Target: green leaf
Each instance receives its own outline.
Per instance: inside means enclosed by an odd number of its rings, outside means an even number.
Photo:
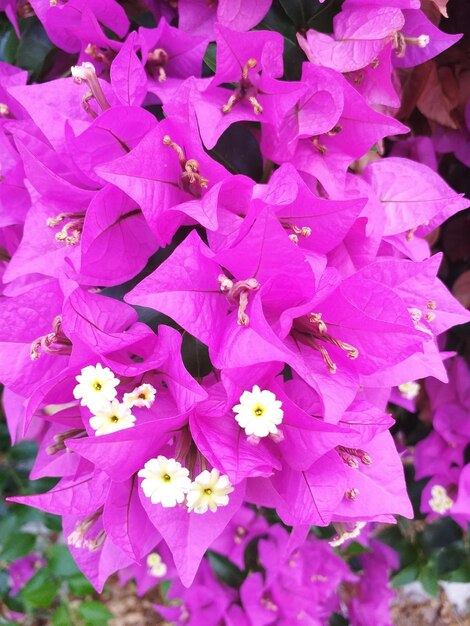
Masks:
[[[78,612],[85,622],[87,626],[105,626],[114,615],[104,605],[99,602],[93,601],[83,601],[78,607]]]
[[[27,610],[24,603],[20,599],[18,596],[13,597],[9,596],[4,598],[5,605],[11,610],[20,613],[26,613]]]
[[[414,581],[418,578],[419,571],[418,566],[415,562],[405,567],[392,578],[392,586],[395,587],[403,585],[410,583]]]
[[[337,613],[333,613],[330,618],[329,622],[329,626],[349,626],[349,621],[343,616]]]
[[[38,447],[36,442],[32,441],[22,441],[10,449],[7,456],[8,456],[9,460],[16,464],[19,463],[32,463],[36,456]]]
[[[243,582],[244,576],[240,569],[226,557],[216,552],[208,551],[207,556],[210,564],[214,572],[219,579],[227,585],[238,589]]]
[[[314,5],[314,0],[280,0],[280,3],[284,10],[287,16],[293,21],[296,26],[299,26],[307,23],[308,19],[307,17],[307,13],[309,10],[308,4]]]
[[[16,54],[16,65],[27,70],[32,76],[37,77],[40,73],[47,55],[54,47],[52,43],[49,39],[42,25],[37,18],[29,18],[26,22],[26,26],[22,34]]]
[[[432,523],[428,524],[422,534],[423,547],[425,547],[432,552],[437,548],[446,548],[451,544],[462,539],[463,533],[462,528],[454,521],[448,517],[447,518],[435,519]]]
[[[8,592],[10,587],[10,581],[9,577],[8,572],[2,569],[0,571],[0,597],[6,596]]]
[[[206,50],[204,58],[204,62],[211,71],[215,73],[216,71],[216,45],[214,42],[210,42]]]
[[[79,573],[67,579],[67,583],[70,590],[74,595],[79,596],[85,596],[94,593],[94,588],[85,576]]]
[[[439,590],[439,584],[436,571],[432,564],[429,563],[422,567],[419,573],[419,580],[422,584],[425,591],[432,596],[436,596]]]
[[[220,163],[230,171],[235,174],[243,174],[251,178],[257,182],[260,182],[263,174],[263,161],[258,142],[254,136],[246,126],[242,123],[234,123],[222,134],[214,148],[208,152],[210,156]]]
[[[436,567],[438,575],[441,576],[451,573],[461,568],[470,570],[470,557],[464,543],[459,541],[439,551],[436,556]]]
[[[297,45],[296,32],[296,28],[292,23],[285,19],[285,14],[281,7],[273,3],[270,10],[259,24],[255,28],[258,30],[269,30],[280,33],[282,35],[293,43]]]
[[[371,550],[357,542],[353,541],[341,552],[341,556],[345,556],[347,557],[360,555],[366,553],[370,553]]]
[[[445,580],[451,582],[470,583],[470,563],[465,563],[465,564],[441,577]]]
[[[48,561],[51,571],[58,577],[70,577],[80,573],[68,549],[65,545],[51,545],[48,551]]]
[[[69,613],[67,607],[64,605],[60,605],[54,612],[51,618],[51,622],[53,626],[70,626],[71,622]]]
[[[159,586],[158,587],[159,591],[164,602],[166,602],[168,593],[171,586],[171,580],[166,580],[162,582],[161,582]]]
[[[17,521],[15,515],[9,514],[0,519],[0,555],[7,548],[13,537],[14,533],[18,531],[18,526]]]
[[[22,600],[28,605],[33,608],[48,608],[54,601],[57,591],[57,584],[53,579],[50,572],[47,568],[43,568],[36,573],[26,584],[22,589],[19,595]]]
[[[46,527],[50,530],[54,532],[60,532],[62,529],[62,522],[59,516],[48,513],[44,514],[44,518],[43,520]]]
[[[11,539],[3,548],[0,553],[0,558],[5,561],[10,562],[25,556],[31,552],[35,546],[36,538],[33,534],[19,533],[14,536]]]
[[[340,12],[342,4],[344,0],[330,0],[322,4],[321,6],[309,20],[307,27],[312,28],[320,32],[326,33],[328,34],[333,32],[333,17]]]
[[[0,34],[0,59],[5,62],[10,64],[14,64],[16,52],[19,44],[19,41],[14,30],[10,23],[7,24],[2,24]]]
[[[201,378],[209,374],[213,368],[210,360],[207,346],[206,346],[197,339],[185,331],[183,334],[181,352],[184,365],[190,374],[195,378]]]
[[[313,20],[326,10],[327,6],[319,0],[280,0],[280,3],[288,17],[291,19],[298,29],[306,29],[308,24],[312,24]]]

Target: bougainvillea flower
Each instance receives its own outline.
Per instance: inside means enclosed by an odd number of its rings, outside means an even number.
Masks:
[[[468,204],[439,177],[440,154],[453,150],[465,162],[468,131],[453,129],[464,113],[462,97],[452,112],[451,129],[401,142],[397,136],[409,131],[391,113],[391,106],[416,129],[409,86],[421,73],[402,71],[445,50],[458,36],[440,32],[421,10],[419,0],[351,0],[306,8],[267,0],[150,0],[132,3],[113,0],[35,0],[13,3],[0,0],[16,27],[16,15],[29,18],[21,37],[40,29],[61,49],[27,61],[29,73],[0,62],[0,278],[0,374],[6,418],[14,442],[28,436],[39,444],[31,478],[56,477],[59,481],[48,493],[23,495],[13,500],[62,516],[65,539],[78,565],[99,591],[110,574],[120,572],[122,582],[135,576],[140,594],[165,581],[159,613],[174,624],[244,626],[301,623],[323,626],[333,612],[348,614],[352,624],[388,624],[388,589],[374,591],[397,565],[390,553],[368,537],[368,523],[394,523],[396,514],[411,517],[401,455],[415,462],[416,476],[430,478],[423,494],[423,509],[431,518],[449,516],[463,526],[470,518],[466,456],[470,392],[467,363],[448,349],[445,331],[470,319],[437,277],[442,255],[431,255],[441,223]],[[394,446],[388,400],[417,411],[434,428],[414,449]],[[335,12],[332,35],[313,31],[323,7]],[[312,537],[311,525],[333,525],[338,534],[327,543]],[[445,16],[446,0],[434,0],[432,10]],[[334,550],[354,538],[357,543],[340,555]],[[345,560],[354,554],[357,570],[352,574]],[[31,51],[23,38],[17,53]],[[451,79],[449,67],[438,78]],[[446,252],[448,231],[441,229]]]
[[[136,275],[145,265],[148,259],[157,248],[156,240],[137,205],[123,192],[112,185],[106,185],[93,199],[87,209],[81,237],[81,249],[80,280],[85,283],[106,286],[120,284]],[[123,258],[127,259],[125,266],[117,261]]]
[[[317,253],[325,254],[329,252],[342,242],[366,203],[366,199],[359,198],[348,200],[328,200],[320,197],[314,193],[291,164],[287,163],[274,172],[266,186],[259,186],[255,191],[255,196],[275,211],[282,225],[300,247],[309,249]]]
[[[200,77],[202,72],[203,59],[207,46],[207,39],[170,26],[163,17],[155,28],[139,28],[139,34],[143,60],[148,76],[147,88],[164,103],[171,99],[174,93],[185,79],[191,76]]]
[[[79,52],[81,47],[85,48],[90,42],[96,45],[113,45],[113,40],[106,37],[102,29],[101,24],[120,37],[124,37],[129,27],[129,21],[123,8],[113,0],[72,0],[65,4],[56,3],[52,4],[46,0],[33,0],[31,4],[38,18],[42,21],[49,36],[56,45],[69,52]]]
[[[301,83],[274,80],[283,74],[282,49],[283,43],[276,33],[261,31],[242,33],[235,32],[218,25],[216,29],[217,43],[216,74],[209,82],[192,80],[189,84],[192,88],[188,95],[182,95],[194,109],[198,122],[198,128],[204,145],[209,148],[213,148],[220,136],[231,124],[241,121],[255,121],[272,125],[276,127],[282,123],[283,114],[294,106],[305,89]],[[180,102],[172,102],[165,107],[165,112],[178,116],[178,110],[181,106]],[[236,82],[236,85],[230,90],[219,85]]]
[[[3,384],[15,392],[21,394],[25,397],[29,397],[35,386],[59,373],[67,361],[67,354],[42,354],[42,358],[31,360],[32,343],[42,336],[46,336],[53,332],[54,318],[60,314],[62,307],[63,295],[57,281],[46,281],[15,297],[4,298],[0,304],[0,311],[1,329],[0,333],[3,357],[1,363],[2,369],[0,375]]]
[[[247,31],[261,21],[270,8],[271,0],[242,0],[235,5],[228,0],[221,0],[208,4],[203,0],[182,0],[178,3],[179,27],[183,30],[197,35],[212,36],[215,21],[236,31]]]
[[[316,76],[326,82],[337,83],[344,95],[344,107],[335,127],[330,132],[311,139],[300,141],[292,162],[299,170],[310,174],[319,180],[329,193],[341,197],[344,193],[345,172],[353,160],[361,158],[365,154],[378,142],[388,135],[402,134],[408,131],[407,127],[392,118],[376,112],[368,106],[365,100],[346,79],[333,70],[316,66],[312,64],[304,64],[305,77]]]
[[[334,17],[334,38],[312,30],[307,31],[306,38],[298,34],[298,42],[312,63],[333,69],[339,72],[348,72],[362,69],[374,61],[386,45],[393,40],[395,33],[401,30],[406,21],[401,10],[388,6],[375,7],[345,3],[341,12]]]
[[[151,229],[162,245],[168,243],[179,226],[190,218],[192,222],[197,222],[210,229],[215,229],[217,225],[217,217],[215,199],[210,203],[204,203],[204,194],[225,177],[225,169],[207,155],[199,142],[192,137],[188,137],[182,124],[174,124],[168,119],[159,124],[155,130],[149,132],[141,142],[125,156],[97,169],[100,176],[120,188],[138,203]]]
[[[402,35],[405,45],[401,53],[393,56],[393,64],[397,67],[411,67],[422,63],[434,57],[454,44],[461,39],[462,35],[458,34],[448,34],[438,29],[426,16],[422,10],[404,10],[403,14],[405,18],[405,22],[402,31]],[[427,37],[426,45],[422,46],[416,44],[423,35]]]

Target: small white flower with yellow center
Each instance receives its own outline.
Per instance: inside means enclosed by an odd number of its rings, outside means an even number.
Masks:
[[[439,514],[443,514],[452,508],[454,502],[449,496],[446,489],[440,485],[434,485],[431,490],[431,497],[429,501],[429,505],[433,511]]]
[[[158,578],[164,577],[167,572],[167,566],[162,560],[161,556],[156,552],[152,552],[154,553],[149,554],[146,561],[148,569],[148,573],[152,576]]]
[[[271,434],[274,435],[278,433],[277,425],[282,423],[284,413],[281,408],[282,402],[276,399],[275,394],[267,390],[261,390],[258,385],[254,385],[252,391],[244,391],[240,398],[240,404],[233,407],[233,411],[237,414],[235,418],[240,427],[243,428],[247,436],[265,437]]]
[[[95,366],[87,366],[81,370],[81,374],[75,378],[79,384],[75,386],[73,393],[74,397],[81,400],[81,405],[86,406],[90,408],[97,407],[104,403],[112,401],[117,395],[116,387],[120,384],[120,380],[116,378],[113,372],[108,367],[104,367],[99,363]]]
[[[414,381],[410,381],[397,386],[401,394],[405,399],[412,400],[417,397],[419,393],[421,388],[420,384]]]
[[[164,507],[174,507],[178,503],[182,503],[186,494],[189,490],[191,485],[191,481],[189,477],[189,471],[174,459],[170,459],[160,454],[157,458],[153,458],[146,462],[144,468],[138,472],[138,476],[144,478],[142,482],[142,488],[146,497],[150,498],[152,504],[160,504]]]
[[[90,426],[94,429],[97,436],[108,434],[135,426],[136,417],[131,412],[130,408],[121,403],[115,399],[91,411],[95,414],[89,419]]]
[[[205,513],[210,509],[213,513],[219,507],[228,505],[229,499],[228,495],[234,490],[227,475],[220,475],[219,471],[214,468],[210,472],[206,470],[199,474],[191,484],[187,497],[187,504],[189,512],[193,511],[199,514]]]
[[[156,389],[151,385],[146,383],[137,387],[130,393],[125,393],[123,397],[123,401],[126,405],[131,407],[135,406],[141,408],[150,408],[155,400],[156,393]]]

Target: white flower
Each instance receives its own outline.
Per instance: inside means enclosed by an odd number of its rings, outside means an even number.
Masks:
[[[188,491],[191,485],[191,481],[189,477],[189,471],[174,459],[169,459],[164,456],[160,455],[156,458],[153,458],[146,462],[144,468],[138,472],[138,476],[145,478],[142,482],[142,488],[146,497],[150,498],[152,503],[156,504],[160,503],[164,507],[174,507],[178,503],[182,503],[185,495]]]
[[[81,370],[81,374],[75,378],[79,384],[73,389],[73,394],[76,399],[81,399],[81,405],[91,408],[98,407],[103,403],[109,402],[115,398],[117,394],[115,387],[119,385],[120,381],[108,367],[102,367],[99,363],[95,366],[90,365]]]
[[[261,390],[258,385],[254,385],[252,391],[244,391],[240,398],[240,404],[233,407],[233,411],[238,414],[234,417],[238,423],[248,436],[253,435],[260,437],[265,437],[269,435],[278,433],[277,425],[282,423],[284,413],[281,408],[282,402],[276,399],[275,394],[267,390]]]
[[[219,506],[226,506],[229,501],[228,494],[234,491],[227,475],[220,475],[217,469],[212,469],[211,471],[205,470],[197,476],[191,484],[187,497],[187,502],[188,510],[200,514],[205,513],[209,509],[214,513]]]
[[[98,436],[107,434],[133,427],[136,419],[132,414],[130,408],[118,402],[118,400],[114,399],[106,405],[104,404],[100,407],[93,410],[94,415],[89,420],[90,425],[96,432],[94,433]]]
[[[454,502],[448,495],[447,490],[443,486],[439,485],[434,485],[431,490],[431,497],[429,501],[429,505],[433,511],[439,514],[443,514],[452,508]]]
[[[157,578],[160,578],[166,575],[167,571],[167,566],[162,560],[161,556],[156,552],[152,552],[154,553],[149,554],[146,561],[149,572],[150,575]]]
[[[134,389],[131,393],[125,393],[123,397],[123,403],[131,407],[134,406],[141,408],[143,407],[150,408],[154,402],[156,394],[156,389],[152,385],[148,384],[143,384]]]
[[[403,397],[409,400],[415,399],[418,395],[421,388],[420,384],[414,381],[410,381],[397,386],[400,392]]]

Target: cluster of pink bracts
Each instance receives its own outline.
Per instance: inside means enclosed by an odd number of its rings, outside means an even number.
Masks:
[[[26,72],[0,64],[1,218],[0,380],[5,384],[4,403],[12,438],[34,437],[41,447],[31,477],[55,476],[61,479],[49,493],[14,499],[63,517],[64,535],[79,566],[99,591],[110,574],[136,575],[142,590],[168,575],[175,579],[171,593],[186,603],[158,610],[180,624],[319,624],[340,605],[334,588],[341,580],[355,592],[345,599],[353,623],[361,624],[388,595],[370,597],[370,581],[360,583],[328,545],[307,537],[310,526],[335,524],[338,534],[332,545],[340,545],[370,522],[394,522],[394,515],[412,516],[400,458],[389,430],[393,422],[385,407],[392,392],[413,399],[418,378],[448,379],[436,337],[470,317],[437,277],[440,255],[431,256],[426,237],[446,219],[469,205],[429,167],[403,157],[382,157],[384,139],[409,132],[393,115],[401,101],[395,69],[418,65],[449,47],[457,38],[443,33],[424,16],[418,0],[346,0],[335,19],[333,36],[310,30],[297,38],[306,57],[299,80],[284,80],[283,35],[263,29],[251,30],[270,9],[271,0],[200,0],[129,2],[129,12],[151,11],[157,27],[131,29],[127,14],[115,0],[31,0],[30,4],[55,46],[79,57],[68,76],[28,85]],[[243,549],[252,538],[260,537],[260,558],[267,574],[250,574],[239,592],[223,588],[202,558],[210,546],[243,566]],[[260,180],[235,172],[221,150],[221,136],[244,156],[244,143],[232,139],[243,130],[265,167]],[[394,562],[383,546],[371,545],[374,556],[362,556],[365,573],[382,581]],[[207,346],[211,366],[198,376],[188,373],[181,356],[182,337],[200,355]],[[451,497],[439,475],[426,500],[437,515],[449,510]],[[255,514],[259,506],[272,508],[293,534]],[[202,78],[203,58],[215,41],[215,72]],[[468,488],[456,510],[469,519]],[[15,0],[0,3],[14,21]]]

